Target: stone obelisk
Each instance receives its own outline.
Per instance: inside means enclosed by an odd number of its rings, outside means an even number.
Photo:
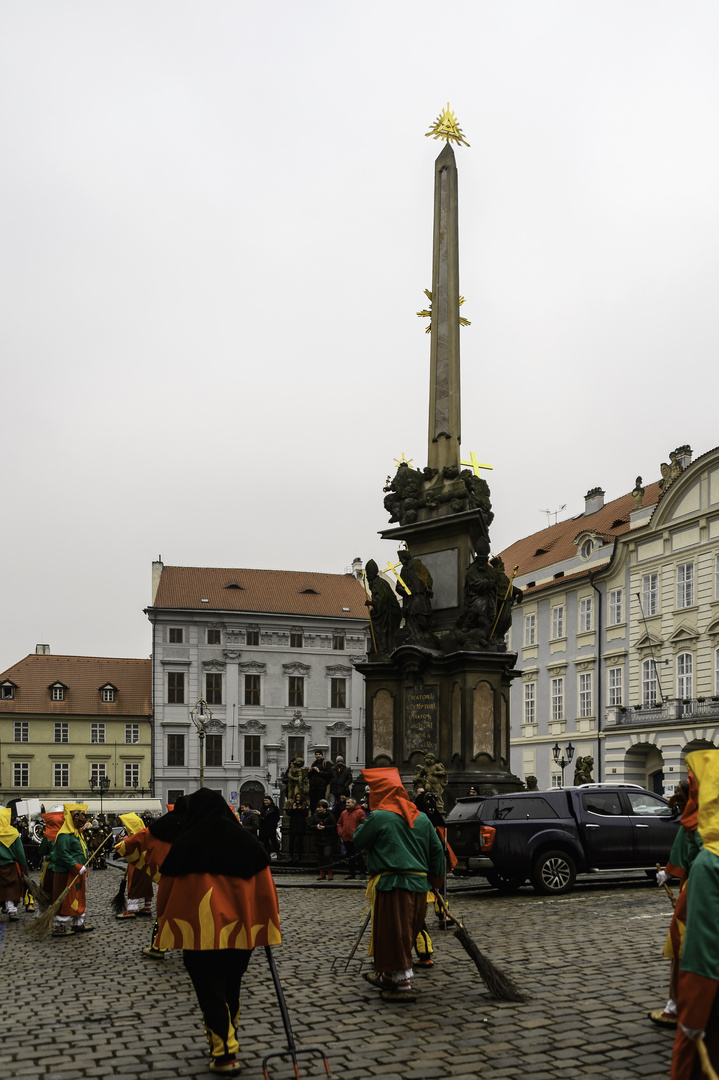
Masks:
[[[448,141],[435,161],[434,220],[433,247],[430,388],[428,465],[440,471],[447,466],[459,467],[461,434],[459,312],[459,249],[457,169],[453,150]]]

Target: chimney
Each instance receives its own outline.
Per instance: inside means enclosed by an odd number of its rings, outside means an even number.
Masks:
[[[676,448],[674,452],[678,463],[682,469],[686,469],[691,463],[693,450],[688,444]]]
[[[363,565],[361,557],[356,557],[352,562],[352,573],[355,578],[360,580],[362,579]]]
[[[160,577],[164,569],[164,568],[161,556],[160,554],[157,561],[153,561],[152,566],[152,572],[151,593],[152,597],[151,601],[151,605],[154,605],[157,592],[159,585]]]
[[[585,516],[592,515],[604,507],[604,498],[605,492],[598,486],[593,489],[589,490],[585,496]]]
[[[36,644],[35,653],[37,655],[49,655],[51,652],[49,644]]]

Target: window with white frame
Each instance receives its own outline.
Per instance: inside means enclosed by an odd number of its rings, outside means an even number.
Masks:
[[[536,614],[527,614],[524,619],[524,646],[532,646],[536,644]]]
[[[592,596],[581,598],[579,602],[579,633],[592,631]]]
[[[105,723],[93,723],[91,725],[91,736],[90,741],[94,744],[104,744],[106,740],[106,727]]]
[[[65,722],[56,722],[54,725],[54,743],[69,743],[69,723]]]
[[[137,723],[129,723],[125,725],[125,744],[139,744],[140,740],[140,725]]]
[[[621,624],[624,620],[624,605],[623,588],[609,590],[608,617],[608,626]]]
[[[134,788],[139,787],[140,781],[139,770],[140,772],[140,767],[139,763],[125,763],[124,770],[124,786]]]
[[[565,610],[563,604],[552,608],[551,618],[552,634],[553,639],[564,638]]]
[[[648,659],[642,662],[642,705],[645,707],[655,707],[657,703],[658,684],[655,664],[652,659]]]
[[[91,787],[93,784],[97,785],[100,779],[106,779],[106,764],[103,762],[90,762],[90,775]]]
[[[524,683],[524,690],[523,713],[525,724],[534,724],[536,715],[536,683],[532,682]]]
[[[642,609],[644,616],[652,616],[657,614],[659,609],[659,573],[653,572],[642,576]]]
[[[69,787],[69,763],[61,762],[55,762],[53,766],[53,786],[63,788]]]
[[[694,564],[690,562],[691,563],[679,564],[676,569],[676,608],[682,608],[690,607],[694,605]]]
[[[54,701],[64,701],[64,687],[60,685],[55,685],[51,687],[51,699]]]
[[[579,678],[579,716],[583,718],[593,716],[592,672],[580,673]]]
[[[13,787],[29,787],[29,762],[13,762]]]
[[[690,653],[682,653],[677,656],[676,661],[676,673],[677,697],[680,699],[691,699],[693,696],[693,655]]]
[[[113,703],[115,699],[115,691],[113,687],[107,686],[102,688],[101,693],[101,698],[103,703]]]
[[[11,682],[7,681],[0,685],[0,699],[5,700],[14,700],[14,692],[15,686]]]
[[[29,721],[15,721],[13,727],[13,741],[16,743],[29,743]]]
[[[615,707],[623,705],[623,669],[620,667],[613,667],[608,669],[607,675],[608,703],[609,707]]]
[[[550,777],[550,787],[553,789],[558,789],[562,787],[561,778],[561,773],[552,773]]]
[[[551,713],[552,721],[562,721],[564,718],[564,677],[556,677],[551,679]]]

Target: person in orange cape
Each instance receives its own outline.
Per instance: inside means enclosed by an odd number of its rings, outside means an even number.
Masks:
[[[445,872],[445,860],[442,845],[429,818],[418,810],[405,791],[396,768],[363,770],[362,774],[370,789],[370,817],[354,831],[355,847],[367,851],[368,871],[371,875],[366,895],[372,902],[372,935],[369,954],[374,957],[374,972],[364,974],[365,978],[379,989],[383,1000],[409,1002],[417,1000],[411,986],[413,945],[424,923],[429,886],[440,888]]]
[[[127,896],[124,910],[115,916],[119,919],[135,918],[138,914],[152,918],[153,881],[152,877],[141,869],[129,864],[127,875]],[[130,840],[139,833],[146,831],[146,826],[142,819],[135,813],[128,813],[118,815]]]
[[[210,1071],[230,1076],[240,1071],[237,1061],[241,979],[248,965],[253,947],[281,944],[277,894],[269,868],[269,858],[259,841],[241,826],[220,794],[204,787],[186,797],[185,813],[174,811],[116,848],[136,868],[148,867],[153,876],[160,876],[157,898],[158,927],[154,942],[158,949],[183,949],[183,960],[195,990],[202,1014],[210,1053]]]

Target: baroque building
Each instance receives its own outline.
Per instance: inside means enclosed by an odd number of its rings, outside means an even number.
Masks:
[[[202,770],[204,784],[217,790],[234,806],[246,800],[259,805],[264,794],[279,796],[281,775],[295,756],[308,760],[317,749],[333,760],[341,753],[356,776],[364,764],[363,678],[352,665],[365,658],[367,613],[359,559],[353,563],[352,572],[340,575],[307,572],[165,566],[160,559],[152,567],[152,605],[145,610],[152,625],[155,793],[167,803],[198,787]]]
[[[638,476],[633,491],[606,504],[601,487],[587,492],[584,512],[514,543],[501,554],[508,569],[518,566],[515,584],[524,591],[524,602],[513,610],[511,645],[519,654],[522,677],[513,684],[512,764],[519,777],[537,776],[540,788],[561,784],[561,767],[554,761],[553,746],[558,745],[563,757],[570,742],[575,753],[564,780],[571,784],[578,757],[593,757],[593,780],[632,782],[669,795],[685,772],[682,759],[691,749],[719,745],[719,447],[693,461],[690,447],[678,447],[661,468],[662,480],[644,486]]]
[[[86,801],[98,798],[101,781],[108,807],[113,799],[151,794],[151,660],[52,655],[48,645],[38,645],[34,652],[0,674],[0,804],[12,799],[38,798],[48,806],[61,801]]]

